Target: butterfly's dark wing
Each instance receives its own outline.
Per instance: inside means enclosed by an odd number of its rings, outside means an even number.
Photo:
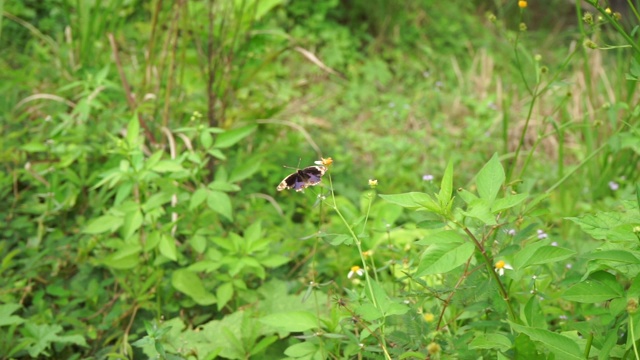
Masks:
[[[298,192],[303,190],[309,186],[314,186],[321,182],[322,177],[326,171],[326,168],[321,166],[310,166],[303,169],[299,170],[292,174],[288,176],[278,185],[277,190],[281,191],[285,189],[293,189]]]

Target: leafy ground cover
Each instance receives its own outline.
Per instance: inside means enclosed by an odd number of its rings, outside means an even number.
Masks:
[[[52,1],[0,2],[0,73],[2,140],[0,271],[0,355],[4,358],[319,359],[638,358],[640,271],[639,114],[637,84],[640,73],[637,27],[640,17],[633,4],[587,1],[583,4],[510,2],[362,1],[295,1],[269,0],[146,2],[127,1],[69,2]],[[275,189],[286,175],[317,162],[326,169],[321,182],[300,192]]]

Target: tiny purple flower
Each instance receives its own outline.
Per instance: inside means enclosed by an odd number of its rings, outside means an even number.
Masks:
[[[613,181],[610,181],[608,184],[610,189],[613,191],[615,191],[619,189],[619,184]]]
[[[566,321],[568,318],[566,315],[561,315],[559,316],[560,320]]]
[[[539,229],[537,231],[537,235],[538,239],[546,239],[548,236],[543,230]]]
[[[516,230],[514,229],[509,229],[507,232],[508,235],[513,236],[516,234]]]
[[[425,174],[425,176],[424,174],[422,178],[423,180],[424,181],[433,181],[434,177],[433,175],[429,174]]]
[[[553,242],[549,245],[554,246],[556,246],[557,248],[558,244],[556,241]]]

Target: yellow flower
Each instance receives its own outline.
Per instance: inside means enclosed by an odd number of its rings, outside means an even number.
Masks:
[[[371,250],[366,250],[368,251],[364,251],[363,254],[364,257],[369,257],[373,255],[373,251]]]
[[[513,268],[503,260],[500,260],[496,262],[495,267],[495,271],[501,276],[503,276],[505,272],[505,270],[513,270]]]
[[[518,2],[518,6],[522,9],[526,8],[528,4],[527,5],[527,1],[521,0],[519,1]]]
[[[434,314],[430,313],[425,313],[423,316],[424,320],[429,323],[433,322],[435,318]]]
[[[612,11],[608,6],[605,10],[606,13],[610,15],[612,14]]]
[[[321,160],[313,162],[318,165],[329,166],[333,163],[333,159],[330,157],[326,158],[322,158],[321,156]]]
[[[354,266],[352,266],[349,272],[347,277],[350,279],[354,276],[353,275],[363,276],[364,274],[364,270],[358,266],[356,265]]]
[[[440,345],[435,342],[431,342],[427,347],[429,354],[433,355],[438,354],[441,350],[441,349]]]
[[[374,179],[369,179],[368,183],[370,187],[375,188],[378,184],[378,180]]]

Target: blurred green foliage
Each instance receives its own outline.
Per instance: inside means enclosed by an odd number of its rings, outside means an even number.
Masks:
[[[640,24],[633,7],[589,1],[578,7],[559,0],[546,3],[504,2],[242,0],[226,1],[0,1],[0,118],[2,126],[0,188],[0,356],[4,358],[320,359],[331,358],[627,358],[637,353],[637,324],[640,215],[638,192],[640,142],[637,85],[640,61],[634,24]],[[276,192],[275,187],[291,171],[281,166],[306,166],[322,158],[334,158],[321,184],[301,192]]]

